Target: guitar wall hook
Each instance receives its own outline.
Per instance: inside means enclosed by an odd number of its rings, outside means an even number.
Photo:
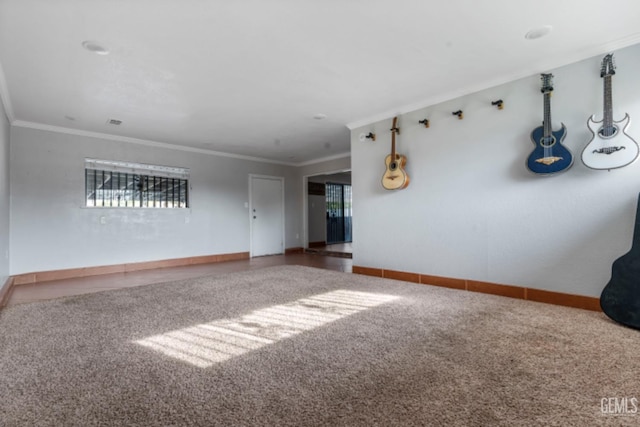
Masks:
[[[457,110],[459,111],[452,112],[452,115],[454,115],[458,116],[458,119],[461,120],[463,119],[463,111],[461,110]]]
[[[424,128],[428,128],[430,127],[430,123],[428,119],[425,118],[425,119],[419,121],[419,124],[422,124],[426,127]]]
[[[373,141],[377,140],[376,139],[376,135],[371,132],[370,132],[364,137],[367,139],[371,139]]]
[[[501,110],[504,108],[504,104],[502,99],[498,99],[500,100],[492,101],[490,105],[497,106],[498,109]]]

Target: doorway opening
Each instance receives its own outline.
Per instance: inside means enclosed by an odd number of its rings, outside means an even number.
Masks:
[[[353,237],[352,228],[352,201],[351,170],[345,170],[304,177],[305,203],[304,227],[305,233],[304,247],[306,252],[335,256],[351,258]]]
[[[350,184],[332,183],[328,182],[325,184],[326,204],[326,241],[327,245],[352,242],[352,192]]]

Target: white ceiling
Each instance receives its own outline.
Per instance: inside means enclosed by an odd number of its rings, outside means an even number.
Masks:
[[[449,0],[445,1],[403,0],[0,0],[0,93],[10,120],[14,125],[89,134],[110,134],[129,141],[142,140],[298,164],[349,153],[349,129],[359,126],[640,42],[640,2],[636,0]],[[528,30],[551,24],[553,31],[543,39],[527,40],[524,36]],[[95,41],[109,50],[108,56],[91,53],[80,46],[85,40]],[[109,119],[123,120],[120,126],[106,124]],[[323,121],[313,118],[317,114],[327,115]]]

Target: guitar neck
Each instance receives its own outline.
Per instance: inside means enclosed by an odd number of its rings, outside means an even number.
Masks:
[[[609,129],[613,126],[612,97],[612,88],[611,75],[605,75],[604,78],[604,102],[603,125],[605,129]]]
[[[392,135],[392,136],[391,159],[395,161],[396,157],[396,139],[395,137],[398,130],[397,127],[397,117],[394,117],[391,131]]]
[[[543,95],[544,114],[543,119],[543,125],[544,137],[549,137],[552,133],[551,113],[550,102],[551,92],[545,92]]]
[[[396,158],[395,139],[395,131],[393,131],[392,134],[392,143],[391,154],[391,158],[394,159]]]

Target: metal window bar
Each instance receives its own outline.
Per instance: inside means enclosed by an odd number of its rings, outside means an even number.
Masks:
[[[108,188],[107,192],[109,207],[113,207],[113,173],[111,170],[108,174],[109,190]]]
[[[98,206],[104,207],[105,205],[105,184],[106,182],[105,171],[102,171],[99,178],[98,183],[99,187],[98,188],[99,193],[98,194],[99,200],[98,204],[100,205]]]
[[[158,180],[156,176],[154,176],[153,179],[153,188],[152,186],[153,194],[153,206],[154,208],[159,207],[158,204]]]
[[[172,178],[171,181],[171,207],[174,208],[176,207],[175,192],[175,188],[176,182],[175,178]]]
[[[116,172],[115,178],[114,178],[116,190],[114,192],[114,199],[115,205],[116,207],[120,207],[121,194],[120,179],[121,174]]]
[[[144,187],[142,187],[142,192],[141,196],[143,201],[143,207],[149,207],[149,177],[147,176],[143,176],[142,179],[143,184],[144,182]]]
[[[186,208],[189,207],[189,201],[190,199],[189,194],[189,190],[188,181],[184,180],[183,180],[181,184],[181,187],[184,187],[184,193],[183,191],[184,198],[182,202],[184,203],[184,206],[182,207]]]

